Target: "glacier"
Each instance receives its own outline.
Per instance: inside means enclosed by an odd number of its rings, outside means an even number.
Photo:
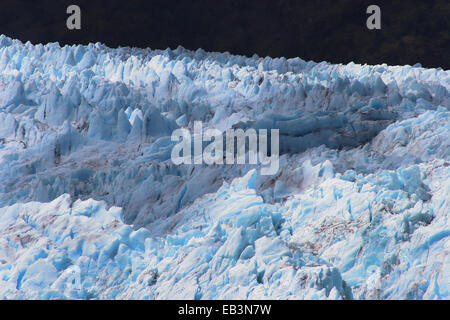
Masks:
[[[100,44],[63,46],[56,43],[32,45],[0,35],[0,299],[449,299],[450,269],[449,253],[450,135],[450,71],[412,66],[399,66],[316,63],[299,59],[248,57],[180,48],[161,50],[122,47],[113,49]],[[169,135],[177,128],[192,128],[194,121],[202,121],[205,127],[224,131],[229,128],[280,129],[280,169],[275,176],[260,176],[258,165],[174,165],[169,156],[174,145]]]

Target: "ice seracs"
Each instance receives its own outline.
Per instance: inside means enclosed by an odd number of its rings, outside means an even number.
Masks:
[[[128,48],[111,49],[99,43],[86,46],[32,45],[0,35],[0,298],[150,299],[449,299],[449,247],[450,79],[450,71],[410,66],[333,65],[296,59],[248,57],[179,48],[163,50]],[[173,164],[170,156],[177,143],[170,138],[175,129],[192,131],[199,120],[206,129],[215,129],[222,134],[231,129],[245,132],[279,130],[279,169],[275,175],[260,175],[263,164]]]
[[[82,298],[105,299],[117,298],[150,299],[263,299],[267,298],[286,299],[382,299],[448,299],[448,256],[449,234],[448,213],[450,208],[448,199],[450,166],[444,161],[433,161],[428,164],[392,171],[382,171],[380,175],[392,178],[380,180],[377,175],[356,176],[352,183],[345,175],[327,179],[307,192],[291,197],[284,204],[267,204],[255,191],[257,171],[253,170],[229,184],[225,183],[217,192],[198,199],[190,206],[165,220],[163,228],[168,230],[164,237],[154,237],[151,230],[141,229],[135,231],[121,220],[121,209],[112,207],[108,210],[104,203],[91,200],[75,202],[66,194],[47,204],[33,202],[2,208],[0,230],[0,295],[4,298]],[[422,185],[428,185],[428,201],[421,200]],[[392,184],[394,180],[410,182],[406,184]]]

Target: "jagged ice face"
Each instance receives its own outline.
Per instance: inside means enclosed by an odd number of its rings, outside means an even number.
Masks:
[[[86,46],[30,45],[0,35],[0,298],[201,298],[205,299],[318,298],[401,298],[449,299],[449,232],[450,76],[449,71],[405,66],[336,65],[292,59],[251,58],[183,49],[152,50],[132,48],[111,49],[97,43]],[[200,120],[205,130],[224,133],[228,130],[279,132],[279,168],[274,175],[260,175],[264,162],[222,163],[176,164],[170,157],[177,142],[170,139],[175,130],[192,130]]]

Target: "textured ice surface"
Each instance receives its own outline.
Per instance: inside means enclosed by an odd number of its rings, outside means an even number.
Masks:
[[[254,188],[257,173],[253,170],[229,184],[225,183],[217,192],[198,199],[190,206],[163,221],[168,231],[165,237],[153,237],[152,232],[143,228],[136,231],[121,221],[121,209],[114,207],[107,209],[105,203],[92,200],[72,202],[70,195],[64,195],[49,203],[18,204],[0,209],[0,295],[5,298],[102,298],[165,299],[170,298],[197,299],[274,299],[404,298],[449,299],[449,220],[450,167],[441,160],[391,171],[382,171],[377,175],[337,175],[327,179],[308,191],[291,197],[284,204],[266,204]]]
[[[449,261],[450,127],[450,71],[404,66],[335,65],[291,59],[252,58],[200,51],[123,48],[111,49],[97,43],[86,46],[30,45],[0,35],[0,298],[176,298],[199,299],[235,298],[346,299],[449,299],[450,267]],[[276,176],[259,176],[255,166],[176,166],[170,162],[171,132],[178,127],[192,127],[195,120],[203,120],[204,126],[221,130],[229,128],[280,129],[280,170]]]

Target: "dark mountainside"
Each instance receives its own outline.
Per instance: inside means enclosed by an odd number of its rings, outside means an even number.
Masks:
[[[450,46],[450,2],[446,0],[410,1],[384,1],[324,0],[306,1],[290,0],[286,1],[234,0],[210,1],[200,0],[182,1],[162,0],[140,1],[88,1],[72,0],[50,1],[0,0],[0,32],[14,38],[35,43],[59,42],[63,44],[86,44],[90,42],[101,42],[113,47],[122,46],[150,47],[154,49],[176,48],[179,44],[189,49],[203,48],[208,51],[230,52],[236,54],[278,57],[300,57],[306,60],[327,61],[334,63],[347,63],[353,61],[357,63],[400,65],[420,63],[425,67],[439,67],[450,69],[448,54]],[[72,32],[65,27],[67,16],[66,9],[69,4],[78,4],[82,10],[82,30]],[[372,4],[380,5],[382,12],[382,30],[371,31],[366,28],[366,8]]]

